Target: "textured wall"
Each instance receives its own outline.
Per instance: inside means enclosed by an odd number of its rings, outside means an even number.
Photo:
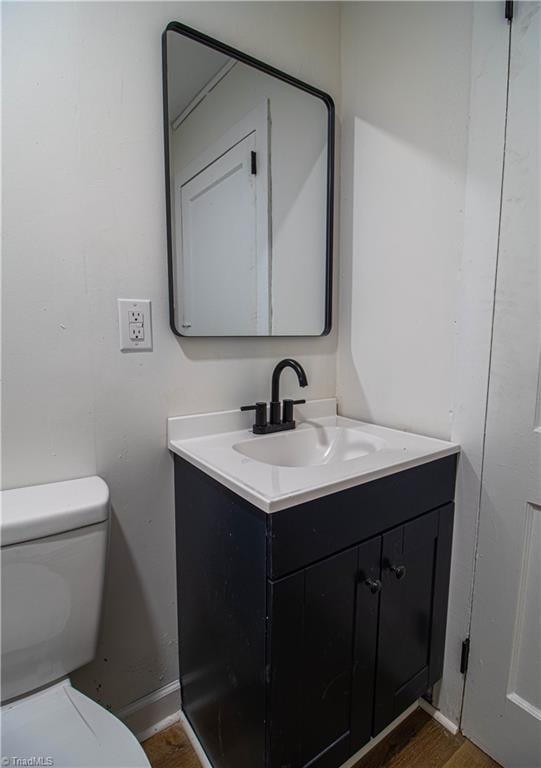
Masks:
[[[450,436],[453,401],[453,375],[457,285],[462,246],[470,77],[472,4],[465,3],[362,3],[344,3],[342,10],[342,211],[339,376],[338,394],[343,412],[382,424],[445,438]]]

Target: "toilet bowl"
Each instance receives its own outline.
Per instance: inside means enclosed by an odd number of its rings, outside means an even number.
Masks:
[[[139,743],[126,726],[111,713],[74,688],[67,675],[92,659],[95,653],[103,589],[109,508],[109,491],[104,481],[97,477],[81,479],[1,492],[2,517],[0,527],[2,554],[1,572],[2,622],[2,680],[1,737],[2,765],[47,765],[64,768],[149,768],[149,763]]]
[[[34,757],[42,760],[37,764],[55,766],[119,768],[142,768],[149,765],[143,750],[133,735],[116,717],[71,686],[68,679],[2,707],[2,757]]]

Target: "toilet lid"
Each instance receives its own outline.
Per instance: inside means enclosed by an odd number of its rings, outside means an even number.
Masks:
[[[109,712],[72,687],[67,680],[39,692],[2,707],[2,755],[4,759],[9,757],[41,759],[36,765],[50,765],[56,768],[150,768],[150,764],[137,740],[124,724]]]

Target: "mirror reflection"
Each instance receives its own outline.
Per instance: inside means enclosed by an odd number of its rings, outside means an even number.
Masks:
[[[234,57],[229,49],[216,49],[169,27],[165,35],[166,121],[167,166],[169,191],[169,231],[172,326],[176,333],[188,336],[238,336],[321,335],[330,329],[331,202],[328,198],[329,168],[332,163],[332,101],[322,93],[308,91]]]

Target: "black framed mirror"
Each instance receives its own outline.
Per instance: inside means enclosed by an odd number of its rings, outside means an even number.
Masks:
[[[162,36],[165,162],[170,316],[171,329],[179,336],[205,337],[278,336],[318,336],[330,333],[332,317],[332,276],[334,164],[334,102],[328,94],[178,22],[169,23]]]

